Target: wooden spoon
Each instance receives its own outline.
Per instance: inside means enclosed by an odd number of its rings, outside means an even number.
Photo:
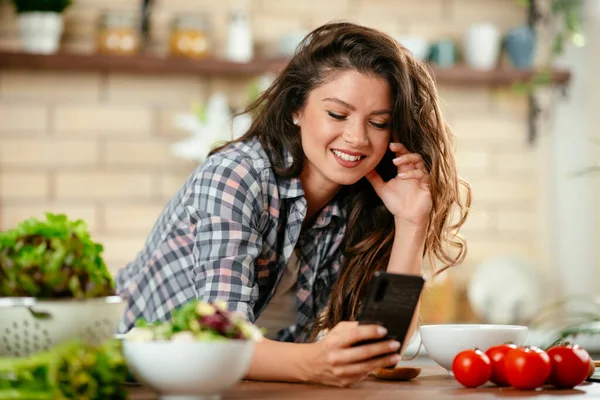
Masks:
[[[415,367],[403,367],[387,368],[380,368],[375,370],[370,374],[377,378],[387,380],[404,381],[408,381],[413,379],[420,375],[421,371],[421,368]]]

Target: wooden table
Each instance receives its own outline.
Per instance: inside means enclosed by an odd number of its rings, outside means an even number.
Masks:
[[[421,399],[430,399],[439,400],[463,397],[475,400],[483,399],[544,397],[549,396],[560,396],[560,399],[579,399],[585,397],[600,398],[600,383],[593,383],[585,382],[581,385],[571,390],[557,390],[549,388],[535,391],[519,391],[512,388],[499,388],[491,384],[475,389],[468,389],[463,387],[450,376],[439,366],[426,366],[419,377],[412,381],[406,382],[396,382],[371,379],[365,381],[350,388],[335,388],[316,385],[243,381],[221,395],[223,400],[236,399],[266,399],[270,400],[281,399],[333,400],[340,399],[351,400],[366,399],[370,400]],[[144,387],[130,387],[128,399],[135,400],[153,400],[158,398],[156,394]]]

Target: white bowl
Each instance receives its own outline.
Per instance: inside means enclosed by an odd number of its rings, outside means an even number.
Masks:
[[[123,354],[132,374],[137,380],[158,392],[161,400],[214,400],[219,399],[222,392],[236,384],[246,373],[250,364],[255,342],[251,340],[231,340],[215,342],[199,342],[148,341],[144,342],[133,341],[125,339],[123,343]]]
[[[490,347],[508,342],[521,346],[526,343],[528,330],[527,326],[509,325],[477,324],[444,324],[440,325],[425,325],[420,328],[420,332],[424,348],[427,352],[428,356],[441,366],[451,372],[452,364],[455,356],[463,350],[477,348],[484,352]]]

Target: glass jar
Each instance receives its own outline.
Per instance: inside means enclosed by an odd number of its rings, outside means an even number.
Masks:
[[[106,54],[129,55],[135,54],[139,51],[141,42],[139,31],[139,17],[134,13],[128,13],[120,11],[118,12],[109,12],[102,15],[99,22],[97,40],[97,51]]]
[[[210,52],[210,44],[207,19],[202,15],[180,15],[173,19],[170,37],[170,54],[176,56],[180,56],[192,58],[201,58],[207,56]]]

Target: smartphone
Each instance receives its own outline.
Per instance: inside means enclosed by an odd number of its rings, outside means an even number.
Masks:
[[[425,281],[422,276],[390,273],[382,271],[377,271],[369,285],[365,305],[357,320],[361,324],[375,324],[385,327],[388,332],[385,338],[376,340],[361,342],[355,345],[366,344],[384,340],[398,340],[401,344],[401,349],[405,347],[406,337],[424,286]]]

